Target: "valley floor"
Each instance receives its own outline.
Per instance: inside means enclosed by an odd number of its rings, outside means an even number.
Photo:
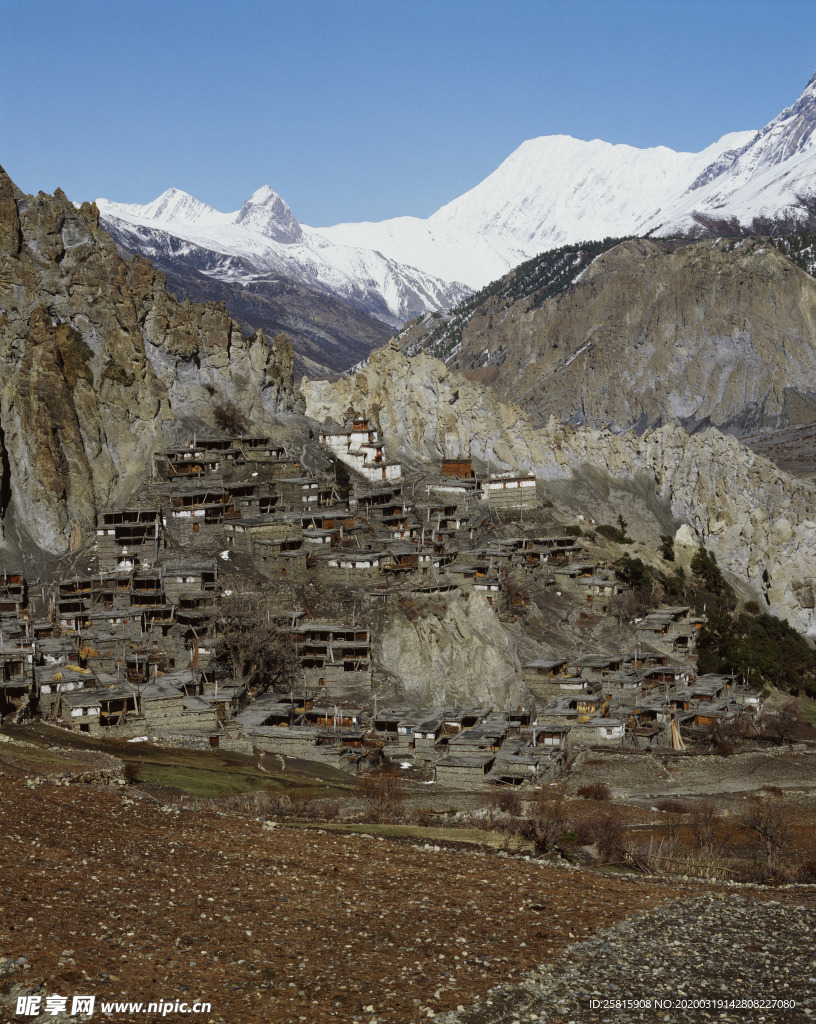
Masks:
[[[648,879],[622,873],[571,869],[475,848],[394,840],[373,833],[341,834],[320,828],[274,827],[255,816],[165,797],[160,788],[58,784],[63,765],[48,766],[45,748],[38,748],[39,767],[25,766],[7,742],[0,765],[0,877],[0,1004],[11,1019],[19,996],[93,994],[101,1001],[201,1000],[211,1003],[211,1012],[195,1019],[216,1023],[411,1024],[435,1018],[482,1024],[523,1019],[542,1022],[709,1019],[695,1012],[590,1012],[589,998],[687,994],[793,998],[797,1009],[748,1013],[750,1020],[787,1021],[806,1019],[816,977],[805,929],[816,926],[816,885],[769,888]],[[734,1021],[747,1019],[744,1010],[711,1012],[710,1019]],[[146,1021],[162,1017],[118,1012],[109,1019]],[[431,799],[443,804],[451,796],[435,792]]]

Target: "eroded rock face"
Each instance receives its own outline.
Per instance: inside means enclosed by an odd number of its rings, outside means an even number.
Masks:
[[[454,700],[488,702],[503,706],[507,696],[516,702],[519,696],[514,675],[520,667],[514,642],[483,595],[472,594],[468,597],[457,596],[436,602],[425,602],[412,615],[402,609],[395,609],[381,638],[377,655],[380,666],[399,683],[406,697],[427,707]]]
[[[403,356],[394,342],[372,354],[367,366],[357,373],[334,383],[323,381],[303,381],[301,388],[308,415],[319,421],[330,419],[342,424],[353,413],[367,414],[378,422],[393,452],[401,446],[423,459],[474,456],[506,468],[532,469],[535,435],[528,418],[516,406],[498,401],[490,390],[470,382],[448,369],[443,363],[423,353],[412,359]]]
[[[94,526],[96,509],[126,500],[148,470],[152,453],[185,427],[213,428],[215,407],[233,403],[259,431],[270,425],[276,414],[294,408],[292,346],[281,335],[270,347],[259,331],[247,339],[221,306],[180,304],[164,289],[164,278],[143,258],[121,259],[98,221],[98,210],[87,203],[77,210],[58,189],[55,196],[23,196],[0,168],[0,444],[4,453],[0,465],[0,513],[11,515],[39,546],[54,553],[64,552],[77,525],[84,536]]]
[[[553,416],[542,430],[535,430],[518,407],[498,402],[488,389],[466,381],[424,353],[410,360],[390,346],[375,353],[366,369],[337,383],[313,382],[302,386],[309,416],[342,421],[350,411],[377,418],[386,438],[423,458],[475,455],[498,469],[531,472],[544,481],[567,478],[588,466],[600,468],[614,478],[647,477],[678,520],[684,521],[727,569],[765,597],[767,608],[804,633],[816,635],[816,621],[809,583],[816,575],[816,488],[785,473],[732,438],[712,428],[692,435],[674,424],[637,436],[562,424]]]
[[[620,431],[674,422],[689,428],[710,424],[738,434],[816,420],[816,391],[812,369],[816,359],[816,281],[768,244],[757,241],[705,241],[689,244],[640,239],[624,242],[596,259],[573,288],[533,309],[527,297],[508,304],[501,292],[487,300],[464,328],[461,343],[448,365],[463,372],[493,362],[491,368],[473,373],[494,387],[500,399],[517,402],[539,423],[553,414],[562,420]]]

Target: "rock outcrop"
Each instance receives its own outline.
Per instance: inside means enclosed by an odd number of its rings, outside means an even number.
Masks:
[[[260,331],[246,338],[221,306],[181,304],[165,290],[163,277],[143,258],[122,259],[99,223],[98,210],[87,203],[77,210],[58,189],[55,195],[24,196],[0,168],[0,513],[45,550],[59,554],[68,548],[70,535],[85,535],[95,525],[96,509],[124,501],[138,486],[150,464],[152,452],[183,429],[212,428],[217,406],[234,405],[258,430],[271,426],[277,414],[294,408],[292,348],[287,339],[279,336],[270,347]]]
[[[624,242],[597,258],[571,289],[540,304],[517,283],[518,298],[500,288],[470,315],[447,365],[492,384],[500,398],[517,402],[539,423],[551,415],[580,424],[622,431],[675,422],[691,430],[708,425],[739,434],[816,420],[816,281],[769,244],[755,239],[682,243],[640,239]]]
[[[445,702],[489,702],[502,707],[508,696],[516,702],[519,697],[515,675],[520,665],[513,638],[504,628],[486,598],[476,593],[431,603],[425,602],[415,609],[395,608],[381,637],[377,657],[379,665],[398,685],[405,697],[426,707]]]
[[[312,382],[303,386],[308,416],[342,421],[351,411],[377,418],[386,438],[422,459],[434,459],[443,456],[475,456],[495,468],[535,473],[539,479],[554,481],[581,474],[584,467],[592,466],[617,479],[638,477],[652,482],[657,497],[669,504],[672,514],[691,528],[700,542],[713,550],[723,567],[764,596],[767,608],[802,632],[816,636],[812,582],[816,574],[816,487],[791,477],[729,436],[711,428],[691,435],[677,425],[667,425],[639,436],[562,424],[553,416],[542,430],[533,429],[528,417],[515,406],[497,401],[490,389],[467,381],[424,353],[409,360],[393,344],[374,354],[366,368],[339,383]]]

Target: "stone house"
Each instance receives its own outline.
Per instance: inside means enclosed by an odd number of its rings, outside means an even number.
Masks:
[[[95,734],[112,728],[124,726],[135,717],[141,718],[141,707],[140,696],[135,688],[125,685],[121,685],[103,689],[60,692],[56,715],[68,726],[77,731]]]

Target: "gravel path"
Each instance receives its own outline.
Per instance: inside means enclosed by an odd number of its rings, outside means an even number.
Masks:
[[[814,956],[812,930],[816,922],[816,910],[792,903],[784,904],[736,895],[709,894],[672,900],[650,911],[641,912],[568,950],[521,985],[499,989],[468,1010],[437,1017],[439,1024],[595,1024],[641,1022],[764,1022],[779,1024],[816,1018],[816,960]],[[794,1001],[796,1006],[716,1005],[716,1001]],[[630,1004],[615,1007],[614,1001]],[[663,999],[663,1008],[654,1004]]]

